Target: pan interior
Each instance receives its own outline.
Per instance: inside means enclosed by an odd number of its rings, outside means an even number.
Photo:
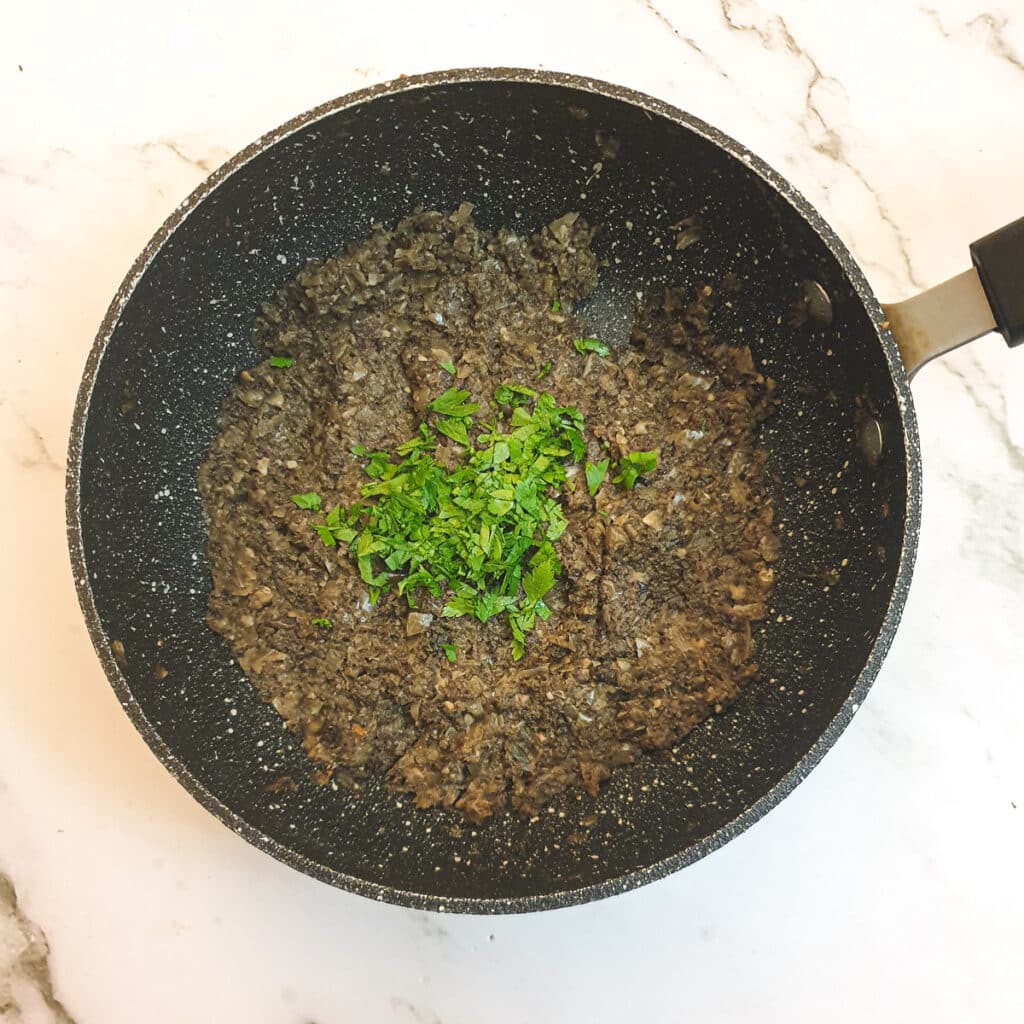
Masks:
[[[699,126],[688,126],[623,100],[550,83],[467,80],[381,96],[309,122],[238,167],[175,227],[129,293],[101,356],[82,436],[80,478],[81,547],[103,645],[113,645],[120,659],[114,683],[150,741],[157,735],[173,755],[167,763],[231,824],[300,868],[345,886],[405,902],[473,908],[473,901],[516,900],[520,910],[549,897],[631,875],[671,858],[693,859],[717,832],[752,806],[795,766],[847,702],[876,641],[893,589],[907,522],[906,446],[896,393],[872,322],[838,259],[791,203]],[[324,256],[419,207],[449,209],[468,198],[481,226],[533,230],[572,209],[602,227],[595,248],[606,261],[588,309],[594,333],[610,337],[628,333],[637,295],[670,284],[714,283],[731,270],[741,285],[731,305],[715,314],[718,337],[745,342],[779,385],[780,411],[765,427],[783,545],[771,617],[755,635],[763,672],[731,710],[714,718],[666,755],[617,772],[597,801],[570,793],[532,822],[509,816],[472,828],[453,813],[413,810],[408,799],[369,786],[360,797],[311,782],[305,757],[272,709],[260,703],[220,637],[203,624],[209,579],[196,473],[214,434],[216,410],[236,373],[259,358],[248,342],[255,309],[309,257]],[[885,447],[880,460],[865,458],[857,433],[871,435],[870,415],[879,422]],[[703,224],[700,241],[677,250],[677,223],[694,216]],[[266,785],[284,774],[299,783],[296,792],[274,794]],[[820,284],[832,304],[830,324],[814,287]]]

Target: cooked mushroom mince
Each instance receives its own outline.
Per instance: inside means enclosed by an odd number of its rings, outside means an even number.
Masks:
[[[419,212],[326,260],[313,260],[260,311],[254,337],[267,358],[240,375],[221,409],[218,435],[198,476],[209,528],[211,577],[207,622],[224,637],[262,699],[272,703],[313,761],[314,778],[353,786],[374,773],[424,807],[453,807],[475,822],[507,809],[531,815],[571,786],[593,795],[616,767],[674,744],[711,713],[721,712],[757,672],[750,623],[765,618],[778,548],[757,426],[773,409],[773,382],[757,371],[748,348],[712,334],[708,320],[731,291],[728,279],[668,290],[641,303],[628,344],[617,347],[591,335],[577,311],[601,272],[591,246],[594,230],[571,212],[531,235],[477,229],[468,202],[452,213]]]

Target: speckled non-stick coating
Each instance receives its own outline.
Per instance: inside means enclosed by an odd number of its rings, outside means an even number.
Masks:
[[[229,161],[183,203],[151,241],[116,294],[87,363],[70,442],[67,509],[71,551],[81,605],[100,659],[126,711],[162,762],[199,801],[252,843],[304,872],[373,898],[440,911],[511,912],[562,906],[623,891],[692,863],[747,827],[793,788],[821,758],[862,702],[895,631],[910,577],[919,521],[920,475],[917,433],[905,374],[877,302],[845,247],[795,189],[741,146],[705,124],[657,100],[607,84],[547,73],[487,69],[403,79],[337,100],[290,121]],[[674,754],[618,771],[597,801],[569,793],[532,821],[508,815],[473,828],[453,813],[415,810],[407,799],[371,785],[361,796],[310,781],[305,757],[272,708],[260,703],[223,642],[203,623],[209,576],[196,472],[215,431],[215,414],[233,376],[259,358],[248,341],[256,305],[313,256],[323,256],[420,206],[447,210],[468,197],[482,226],[534,229],[570,209],[603,226],[595,247],[608,261],[588,310],[596,334],[627,333],[637,294],[670,282],[715,281],[731,269],[741,290],[715,322],[720,336],[746,342],[778,383],[782,408],[765,428],[783,545],[771,617],[756,636],[764,672],[735,706],[681,742]],[[802,280],[819,281],[833,301],[833,323],[793,322]],[[886,442],[882,460],[870,466],[856,444],[855,402],[876,413]],[[705,223],[703,240],[679,252],[671,225],[695,214]],[[269,793],[266,784],[285,773],[300,781],[295,793]]]

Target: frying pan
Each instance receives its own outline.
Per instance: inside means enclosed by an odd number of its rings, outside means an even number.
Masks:
[[[975,243],[975,269],[932,292],[883,311],[846,247],[794,188],[736,141],[659,100],[610,85],[563,75],[514,70],[471,70],[408,78],[352,94],[297,117],[225,163],[176,210],[138,258],[112,302],[87,363],[75,411],[68,462],[67,513],[71,555],[80,601],[98,655],[125,710],[159,759],[204,806],[255,845],[308,874],[370,897],[425,909],[509,913],[573,904],[626,890],[689,864],[734,837],[787,795],[823,756],[862,703],[890,644],[907,595],[920,522],[921,472],[909,376],[928,357],[998,325],[1012,344],[1024,338],[1024,221]],[[598,337],[625,341],[640,294],[671,284],[699,285],[735,273],[739,291],[711,323],[719,338],[744,342],[778,384],[780,410],[763,428],[782,547],[771,614],[755,636],[761,675],[726,713],[714,716],[667,754],[619,770],[596,799],[565,793],[533,821],[510,814],[474,827],[444,810],[421,811],[373,781],[358,794],[311,782],[306,758],[273,709],[259,701],[223,641],[203,623],[210,580],[196,474],[215,433],[218,407],[237,373],[261,359],[248,340],[257,306],[312,257],[323,257],[422,206],[445,210],[469,199],[481,227],[535,230],[570,209],[602,227],[594,245],[605,264],[583,312]],[[678,244],[676,224],[688,217],[700,225]],[[284,775],[297,782],[294,793],[270,784]]]

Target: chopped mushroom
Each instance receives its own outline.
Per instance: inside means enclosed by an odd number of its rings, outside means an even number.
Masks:
[[[313,762],[315,781],[357,786],[370,776],[409,796],[414,806],[453,809],[475,823],[509,809],[530,816],[569,788],[594,795],[618,767],[673,745],[708,716],[727,707],[758,670],[750,622],[765,618],[780,550],[757,427],[774,409],[774,383],[756,370],[749,349],[711,333],[708,318],[732,294],[725,280],[638,294],[639,309],[628,344],[608,346],[606,356],[573,343],[595,335],[578,314],[599,273],[590,227],[573,211],[530,233],[477,230],[469,202],[452,213],[422,210],[327,259],[314,259],[261,308],[253,341],[269,356],[289,352],[302,370],[243,371],[221,409],[219,432],[199,473],[213,581],[206,620],[225,640],[261,698],[275,708]],[[362,500],[370,458],[352,451],[381,452],[375,472],[398,460],[395,448],[437,420],[427,406],[451,383],[484,407],[467,429],[467,442],[499,416],[485,405],[501,384],[546,391],[582,413],[584,453],[569,461],[592,470],[567,474],[568,493],[514,493],[500,501],[554,501],[567,526],[553,542],[560,570],[534,608],[521,662],[512,658],[509,616],[444,615],[450,587],[383,590],[391,571],[371,552],[359,566],[359,530],[345,526],[330,546],[315,529],[336,506],[347,511]],[[454,471],[467,447],[449,435],[428,451]],[[691,245],[699,225],[680,221],[664,244]],[[297,784],[287,777],[270,782],[273,793],[286,793]],[[457,370],[447,380],[441,362]]]

